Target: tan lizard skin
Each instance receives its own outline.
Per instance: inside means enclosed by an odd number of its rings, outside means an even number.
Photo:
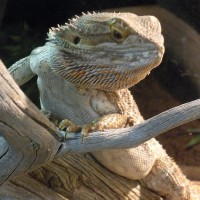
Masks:
[[[159,65],[162,59],[164,52],[164,42],[159,21],[154,16],[139,16],[129,13],[89,13],[72,19],[71,22],[57,28],[52,28],[48,34],[48,42],[43,46],[32,51],[31,55],[15,63],[9,70],[11,74],[18,84],[21,85],[36,74],[38,78],[37,82],[40,93],[41,109],[52,112],[52,114],[60,119],[67,119],[60,124],[61,129],[67,126],[69,131],[77,131],[81,129],[84,135],[93,130],[102,130],[112,128],[120,128],[141,123],[143,119],[133,98],[128,89],[146,77],[152,69]],[[107,168],[116,173],[127,178],[141,181],[149,188],[169,200],[192,200],[189,186],[189,182],[175,163],[167,154],[160,144],[154,138],[137,147],[129,149],[124,149],[104,150],[93,153],[94,157]]]

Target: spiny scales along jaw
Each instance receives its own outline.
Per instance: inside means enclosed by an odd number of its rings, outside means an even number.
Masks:
[[[49,33],[49,38],[50,42],[56,43],[59,48],[59,52],[57,55],[51,54],[54,64],[50,66],[54,71],[67,80],[81,87],[106,90],[111,90],[111,91],[130,87],[141,80],[154,68],[160,64],[164,53],[164,42],[159,21],[154,16],[140,16],[130,13],[90,13],[71,19],[70,23],[52,30]]]

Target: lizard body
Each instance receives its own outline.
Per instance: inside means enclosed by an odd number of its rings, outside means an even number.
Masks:
[[[149,16],[139,16],[129,13],[89,13],[80,17],[73,18],[70,23],[60,27],[51,29],[48,35],[48,42],[43,46],[32,51],[31,55],[13,65],[9,70],[12,75],[18,84],[22,84],[36,74],[38,78],[37,82],[40,93],[41,106],[42,110],[50,111],[54,116],[62,120],[65,119],[69,120],[68,130],[74,130],[77,126],[86,132],[94,130],[103,130],[109,128],[120,128],[143,122],[143,119],[133,98],[128,89],[129,87],[134,85],[144,78],[154,68],[161,62],[164,51],[163,39],[159,22],[155,17]],[[193,198],[190,195],[189,182],[172,159],[166,153],[160,144],[154,138],[137,147],[129,149],[124,149],[104,150],[92,153],[99,162],[112,171],[127,178],[142,181],[148,187],[170,200],[189,200]]]

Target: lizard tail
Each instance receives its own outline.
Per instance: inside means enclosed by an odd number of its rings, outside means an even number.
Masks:
[[[157,159],[154,164],[149,174],[144,178],[143,178],[142,182],[144,182],[147,187],[159,193],[167,199],[170,200],[191,200],[191,194],[189,185],[189,181],[183,174],[180,169],[170,157],[166,155],[166,156]]]

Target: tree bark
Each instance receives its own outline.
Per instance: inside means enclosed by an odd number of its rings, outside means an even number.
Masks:
[[[1,87],[0,92],[0,135],[4,137],[0,138],[1,157],[0,162],[0,181],[1,183],[10,178],[21,172],[25,172],[33,169],[37,166],[44,164],[52,160],[60,145],[58,141],[54,139],[56,131],[56,127],[46,119],[28,99],[19,88],[9,75],[5,68],[0,62],[0,83]]]

